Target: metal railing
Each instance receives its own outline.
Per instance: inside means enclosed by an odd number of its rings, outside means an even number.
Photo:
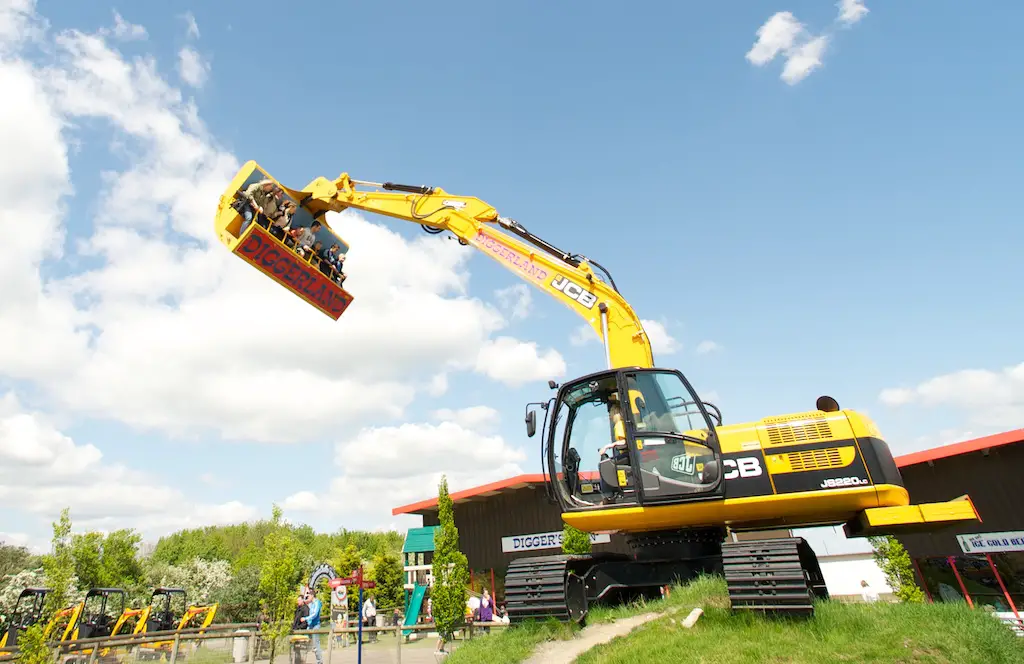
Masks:
[[[214,625],[178,631],[166,631],[72,640],[51,644],[53,661],[59,664],[110,664],[114,662],[131,663],[144,661],[148,659],[165,660],[170,664],[184,664],[185,660],[199,664],[255,664],[269,661],[270,644],[255,622]],[[362,661],[367,663],[402,662],[403,652],[413,650],[410,662],[432,661],[437,629],[433,623],[423,623],[407,626],[400,623],[396,625],[362,627],[363,650]],[[332,622],[330,627],[292,632],[279,641],[275,650],[274,663],[283,657],[293,664],[312,661],[314,648],[309,637],[320,639],[323,664],[340,664],[354,659],[360,630],[358,626],[341,628]],[[469,622],[459,626],[446,648],[449,652],[461,642],[493,629],[508,628],[507,624],[496,622]],[[19,652],[16,647],[0,649],[0,663],[18,661]],[[394,648],[387,648],[388,637],[394,637]],[[218,641],[225,642],[219,647],[209,647]]]

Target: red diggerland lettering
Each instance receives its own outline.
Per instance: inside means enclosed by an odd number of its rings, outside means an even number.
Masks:
[[[543,267],[534,263],[527,257],[507,246],[498,239],[483,230],[479,230],[475,240],[477,244],[489,251],[525,275],[542,282],[548,275],[547,270]]]
[[[336,320],[342,315],[353,299],[316,269],[290,250],[283,248],[258,225],[250,231],[250,236],[234,251],[252,265]]]

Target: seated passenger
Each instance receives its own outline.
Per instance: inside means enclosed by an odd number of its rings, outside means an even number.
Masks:
[[[272,218],[273,222],[269,230],[274,236],[283,241],[286,239],[286,234],[290,227],[291,222],[296,210],[296,206],[294,202],[289,199],[284,199],[280,204],[278,215]]]
[[[243,221],[239,235],[245,231],[255,215],[259,223],[259,216],[266,218],[272,215],[276,215],[278,211],[277,199],[275,195],[276,184],[267,178],[249,185],[243,192],[243,198],[250,203],[242,208]]]
[[[300,229],[298,236],[296,238],[296,253],[305,258],[311,253],[313,244],[316,240],[315,233],[319,231],[322,224],[318,221],[314,221],[310,227]]]
[[[346,256],[339,251],[335,254],[333,263],[336,271],[336,280],[340,287],[348,276],[343,272],[343,267]],[[337,248],[337,245],[333,246]]]

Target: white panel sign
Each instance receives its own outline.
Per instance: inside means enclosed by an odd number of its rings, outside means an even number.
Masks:
[[[968,553],[990,553],[1024,551],[1024,531],[1004,531],[999,532],[957,535],[957,539],[963,552]]]
[[[502,537],[502,551],[506,553],[557,548],[562,548],[562,531],[555,532],[530,534]],[[598,534],[590,533],[591,544],[610,543],[610,534]]]

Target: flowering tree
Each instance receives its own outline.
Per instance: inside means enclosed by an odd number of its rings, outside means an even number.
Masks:
[[[151,569],[150,576],[155,586],[178,587],[185,589],[189,603],[206,604],[213,602],[216,594],[228,586],[232,579],[231,563],[223,560],[209,561],[198,558],[194,558],[182,565],[171,565],[161,564]]]

